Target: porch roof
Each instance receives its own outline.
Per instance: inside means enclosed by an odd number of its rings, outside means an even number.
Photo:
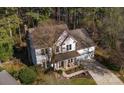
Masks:
[[[62,61],[67,59],[72,58],[79,56],[81,55],[76,51],[72,51],[70,52],[63,53],[57,54],[56,53],[55,58],[54,62]]]

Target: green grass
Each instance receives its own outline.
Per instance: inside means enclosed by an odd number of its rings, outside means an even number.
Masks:
[[[96,82],[92,79],[82,78],[78,78],[76,79],[72,79],[68,80],[70,81],[70,84],[75,85],[96,85]]]
[[[96,83],[93,79],[81,78],[74,78],[76,79],[72,79],[58,80],[51,80],[53,85],[96,85]],[[50,84],[52,83],[47,83]]]

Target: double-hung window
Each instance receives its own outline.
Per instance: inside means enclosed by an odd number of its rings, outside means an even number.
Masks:
[[[49,49],[47,47],[46,49],[44,48],[42,49],[41,50],[41,54],[44,55],[48,54],[49,53]]]
[[[67,50],[71,50],[72,49],[72,45],[70,44],[71,45],[67,45],[66,48]]]

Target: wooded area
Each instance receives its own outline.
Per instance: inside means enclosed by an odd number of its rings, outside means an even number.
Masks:
[[[13,46],[16,44],[21,44],[23,41],[22,37],[23,37],[22,31],[22,27],[25,25],[26,25],[30,28],[34,27],[47,20],[52,19],[56,20],[57,22],[61,22],[66,23],[69,27],[71,29],[81,28],[85,28],[95,42],[98,48],[100,48],[106,50],[109,54],[111,59],[113,60],[115,59],[116,61],[114,62],[121,64],[122,66],[123,62],[123,56],[124,48],[123,50],[124,44],[124,9],[122,8],[75,8],[65,8],[67,7],[62,8],[58,7],[59,8],[48,8],[38,7],[32,8],[34,7],[26,8],[14,8],[10,7],[12,8],[0,8],[0,59],[1,61],[5,61],[11,59],[13,54]]]

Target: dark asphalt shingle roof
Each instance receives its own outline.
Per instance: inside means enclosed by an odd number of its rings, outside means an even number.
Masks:
[[[83,29],[79,29],[71,30],[69,31],[70,35],[74,37],[77,41],[77,44],[76,49],[81,49],[89,47],[95,45],[93,41],[88,34],[86,30],[82,28]]]
[[[95,45],[91,38],[89,36],[87,32],[84,28],[80,29],[69,30],[68,26],[66,24],[50,23],[48,24],[40,25],[36,27],[29,30],[31,38],[32,38],[33,47],[36,48],[45,48],[52,47],[53,45],[58,39],[62,34],[65,31],[67,31],[69,34],[70,35],[75,39],[76,39],[77,42],[78,40],[77,45],[77,49],[80,49],[88,47]]]
[[[55,58],[54,62],[62,61],[67,59],[72,58],[79,56],[81,55],[76,51],[72,51],[70,52],[63,53],[57,54],[56,53]]]
[[[64,31],[67,30],[68,30],[68,28],[66,24],[61,24],[57,25],[53,24],[55,25],[40,26],[37,27],[33,29],[33,30],[30,34],[32,39],[33,45],[35,48],[45,48],[53,46],[53,45]]]

